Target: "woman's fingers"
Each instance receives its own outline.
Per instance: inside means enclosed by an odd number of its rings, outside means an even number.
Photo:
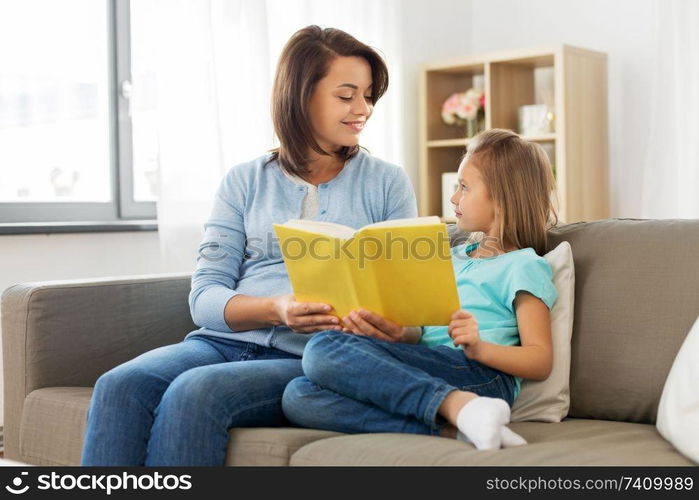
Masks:
[[[361,317],[355,312],[350,313],[350,318],[360,329],[365,335],[371,336],[385,341],[394,342],[394,339],[390,336],[379,330]]]
[[[314,314],[315,315],[293,316],[289,322],[288,326],[296,331],[305,332],[320,331],[330,329],[340,328],[338,318],[330,315]]]
[[[327,330],[341,330],[341,325],[339,325],[339,321],[337,317],[318,316],[318,318],[314,318],[310,317],[302,317],[304,320],[298,320],[291,328],[299,332],[306,333]]]
[[[291,314],[299,316],[307,315],[312,314],[326,313],[333,309],[331,305],[323,303],[307,302],[295,302],[290,306]]]
[[[303,333],[310,333],[329,330],[341,330],[341,327],[337,325],[333,325],[327,324],[329,325],[317,325],[309,327],[297,328],[296,331]]]
[[[402,331],[402,327],[399,325],[373,312],[363,309],[357,312],[359,316],[373,326],[379,331],[393,338],[395,336],[399,336]]]
[[[357,326],[348,316],[343,318],[343,323],[345,324],[345,328],[342,330],[345,331],[361,335],[362,334],[358,326]]]
[[[335,316],[313,315],[314,316],[308,315],[310,316],[304,316],[298,317],[293,318],[290,325],[291,327],[304,328],[312,327],[320,325],[339,325],[339,321]]]

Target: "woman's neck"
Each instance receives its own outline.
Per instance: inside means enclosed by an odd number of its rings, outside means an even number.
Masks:
[[[304,180],[315,185],[326,182],[336,177],[345,165],[345,160],[335,155],[330,156],[320,156],[314,159],[305,166],[309,172],[303,176]]]

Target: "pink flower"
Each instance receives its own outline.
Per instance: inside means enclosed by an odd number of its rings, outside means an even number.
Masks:
[[[476,119],[480,110],[484,108],[485,98],[483,91],[471,88],[464,92],[451,94],[444,102],[442,108],[442,118],[445,123],[463,125],[466,120],[472,120]]]

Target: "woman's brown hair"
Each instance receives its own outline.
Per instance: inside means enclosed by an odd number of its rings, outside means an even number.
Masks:
[[[272,94],[272,118],[275,131],[280,143],[280,147],[272,150],[273,153],[269,161],[277,160],[281,167],[290,173],[299,175],[307,173],[308,153],[310,149],[322,155],[331,155],[336,153],[324,151],[313,137],[309,116],[309,104],[317,83],[327,75],[331,62],[338,57],[358,56],[364,58],[370,64],[372,76],[372,104],[376,103],[385,92],[388,86],[388,70],[381,56],[372,48],[362,43],[347,33],[338,29],[328,28],[323,29],[315,25],[310,25],[296,32],[286,44],[280,56]],[[337,154],[340,159],[347,160],[358,152],[359,146],[342,148]]]
[[[558,225],[558,216],[552,198],[556,193],[555,180],[547,153],[539,144],[526,141],[512,131],[503,129],[491,129],[479,134],[470,141],[462,161],[464,165],[470,163],[480,172],[489,194],[496,207],[496,222],[499,228],[499,237],[503,248],[510,245],[520,248],[532,247],[538,255],[543,256],[547,249],[547,229]]]

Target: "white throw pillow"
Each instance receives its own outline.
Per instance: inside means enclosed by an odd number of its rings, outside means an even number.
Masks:
[[[699,463],[699,392],[697,388],[699,384],[699,317],[687,335],[674,361],[665,383],[659,404],[656,425],[660,434],[667,440],[681,453],[695,462]]]
[[[523,380],[520,393],[514,403],[511,413],[511,422],[530,421],[559,422],[567,416],[570,404],[569,381],[570,375],[571,341],[573,322],[575,282],[574,266],[571,245],[566,241],[562,241],[559,245],[543,256],[552,267],[554,284],[559,295],[551,311],[551,325],[553,349],[553,365],[551,373],[545,381]]]

